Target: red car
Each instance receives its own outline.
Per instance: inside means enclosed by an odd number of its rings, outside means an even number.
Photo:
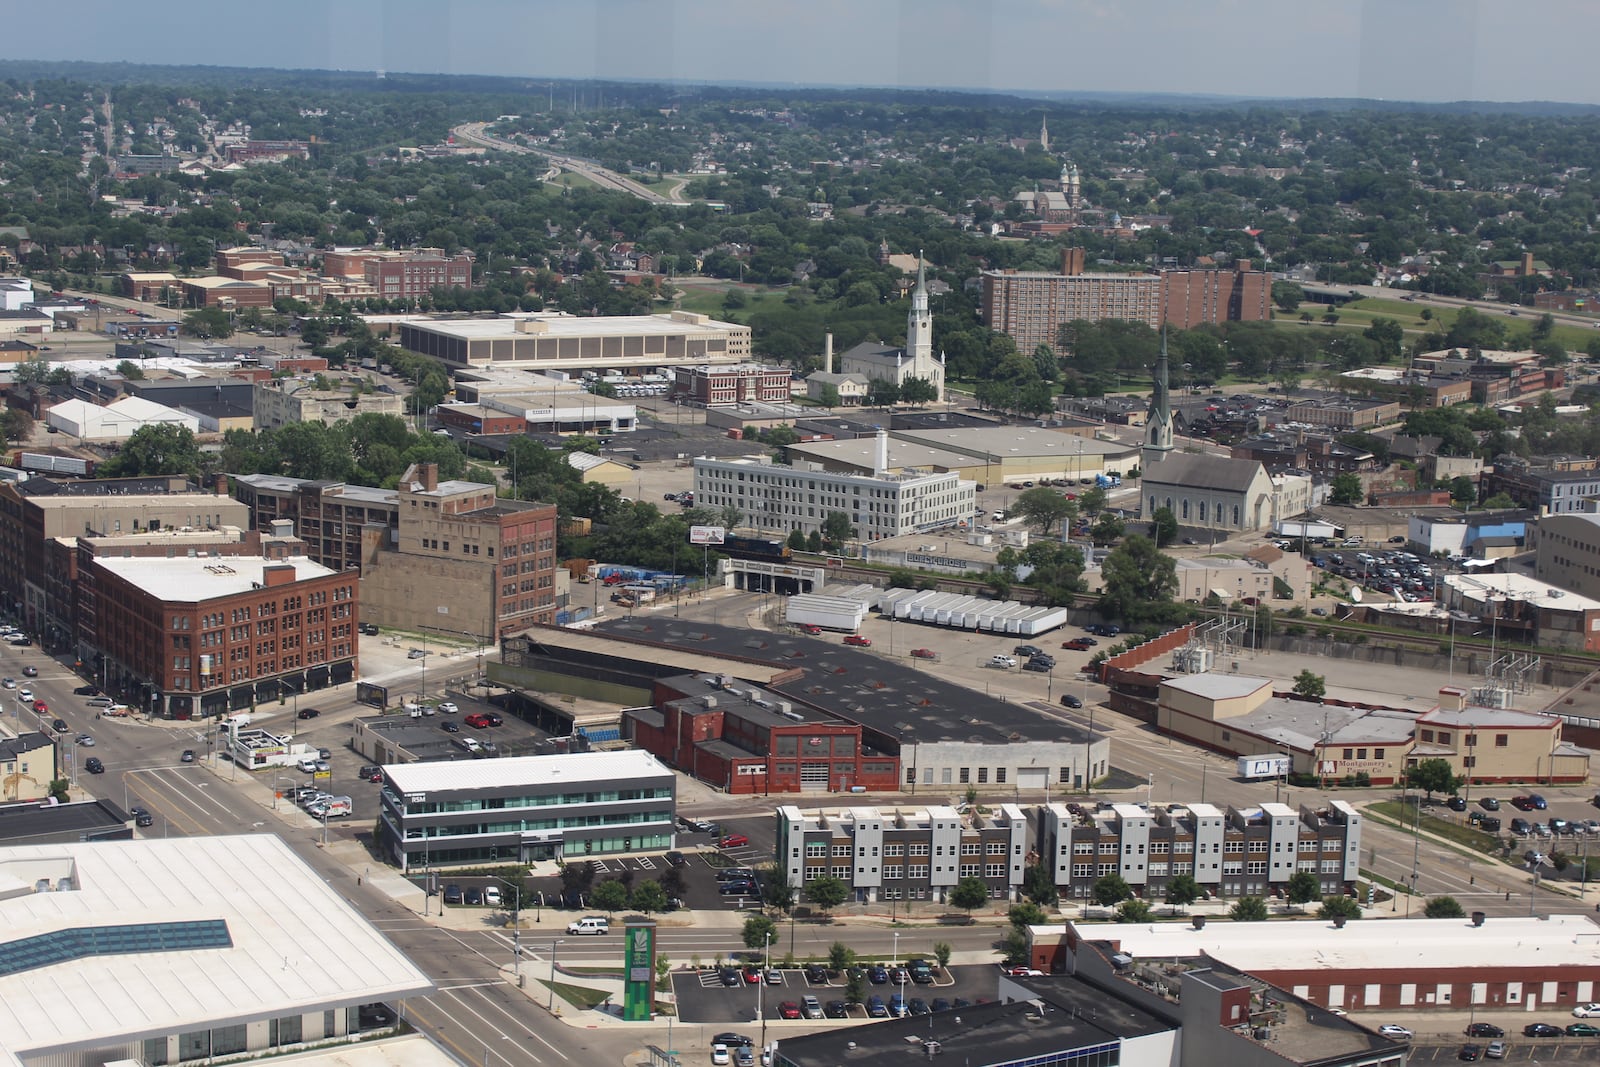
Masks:
[[[468,725],[475,728],[482,729],[488,728],[491,724],[489,716],[483,713],[472,713],[465,717],[464,722]]]
[[[761,967],[753,965],[749,965],[743,969],[742,974],[744,981],[748,984],[760,984],[762,981],[762,976],[763,972]]]
[[[912,649],[910,654],[913,658],[932,659],[936,658],[936,654],[933,650],[925,648]]]
[[[872,643],[870,639],[858,634],[852,634],[847,636],[843,639],[845,644],[850,645],[864,647],[870,647]]]
[[[812,624],[802,624],[800,628],[802,632],[808,635],[817,636],[822,634],[822,627]]]
[[[44,700],[40,699],[34,701],[32,706],[34,711],[39,714],[46,714],[49,709],[47,704]]]
[[[1094,640],[1082,637],[1078,637],[1063,642],[1061,646],[1064,649],[1084,651],[1092,648],[1097,644]]]
[[[780,1004],[779,1009],[779,1014],[782,1019],[797,1019],[801,1018],[801,1014],[800,1009],[797,1003],[790,1001],[785,1001]]]
[[[742,834],[731,834],[723,837],[720,842],[720,848],[726,848],[748,846],[749,840],[747,836]]]

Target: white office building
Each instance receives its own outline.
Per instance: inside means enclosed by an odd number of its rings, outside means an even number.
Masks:
[[[976,513],[976,485],[952,472],[938,473],[912,468],[890,471],[883,457],[888,439],[880,433],[878,443],[880,460],[870,475],[826,471],[812,467],[778,465],[763,456],[733,459],[696,458],[693,463],[696,505],[716,509],[732,506],[742,514],[744,523],[764,532],[819,531],[831,513],[847,514],[860,542],[941,529],[973,527]]]
[[[46,1067],[126,1061],[155,1067],[277,1054],[393,1029],[395,1001],[434,992],[433,982],[277,836],[259,834],[7,847],[0,854],[0,1064]],[[371,1010],[377,1004],[391,1005],[387,1014]]]

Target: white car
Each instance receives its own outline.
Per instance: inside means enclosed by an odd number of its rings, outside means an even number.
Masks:
[[[731,1063],[731,1059],[728,1047],[722,1044],[714,1044],[711,1050],[711,1062],[714,1067],[728,1067]]]
[[[1378,1032],[1384,1036],[1401,1040],[1412,1040],[1413,1032],[1406,1027],[1396,1024],[1384,1024],[1378,1028]]]
[[[448,701],[444,701],[437,704],[437,709],[440,713],[447,714],[455,714],[459,712],[459,707],[454,702]]]
[[[314,758],[306,758],[300,760],[297,765],[298,769],[304,773],[314,773],[317,769],[317,760]]]
[[[17,698],[23,702],[30,702],[34,699],[33,692],[27,688],[20,688],[17,693]]]
[[[1014,668],[1017,662],[1014,657],[1006,655],[992,655],[989,661],[989,666],[1004,669]]]
[[[500,887],[492,885],[486,887],[483,891],[484,905],[492,907],[498,907],[502,906],[503,900]]]
[[[0,686],[8,690],[17,688],[17,683],[13,678],[7,677],[0,681]]]
[[[1585,1018],[1600,1017],[1600,1003],[1591,1002],[1586,1004],[1579,1005],[1573,1008],[1571,1014],[1577,1018]]]

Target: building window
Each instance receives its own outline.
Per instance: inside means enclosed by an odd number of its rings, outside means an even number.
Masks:
[[[970,781],[970,768],[962,767],[959,771],[959,782],[963,784],[968,784]]]
[[[167,1037],[146,1038],[143,1043],[143,1054],[142,1058],[147,1067],[163,1067],[169,1062]]]
[[[989,769],[986,767],[978,767],[978,784],[987,784],[989,779]]]

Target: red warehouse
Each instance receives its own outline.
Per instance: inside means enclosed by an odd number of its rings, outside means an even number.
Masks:
[[[698,674],[656,681],[653,708],[626,711],[625,726],[637,745],[673,766],[733,793],[848,792],[858,787],[868,791],[893,791],[899,787],[899,758],[870,750],[863,743],[863,727],[827,716],[728,675]]]

